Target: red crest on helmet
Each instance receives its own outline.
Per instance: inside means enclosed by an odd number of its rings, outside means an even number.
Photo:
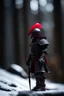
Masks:
[[[41,24],[39,23],[34,24],[32,27],[31,27],[29,31],[28,36],[31,34],[32,34],[32,32],[35,28],[39,28],[39,29],[43,28]]]

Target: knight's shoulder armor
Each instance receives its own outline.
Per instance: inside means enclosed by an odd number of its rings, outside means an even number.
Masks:
[[[42,51],[46,49],[47,49],[47,48],[49,44],[50,43],[46,40],[48,39],[40,39],[38,42],[39,49]]]
[[[40,39],[38,42],[38,44],[42,46],[45,45],[49,45],[49,42],[45,39]]]

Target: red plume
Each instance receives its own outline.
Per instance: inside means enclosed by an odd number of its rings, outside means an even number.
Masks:
[[[31,32],[36,28],[41,28],[39,29],[43,28],[41,24],[39,23],[34,24],[32,27],[31,27],[29,31],[28,36],[33,33]]]

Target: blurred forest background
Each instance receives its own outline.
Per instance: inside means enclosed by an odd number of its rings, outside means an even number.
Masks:
[[[17,64],[21,66],[27,71],[26,61],[26,57],[28,56],[30,52],[30,48],[29,43],[30,45],[30,39],[27,35],[31,26],[35,23],[38,22],[42,24],[45,31],[45,35],[46,35],[49,42],[50,42],[48,58],[49,62],[49,65],[48,63],[51,72],[50,73],[48,76],[49,79],[55,81],[55,82],[59,82],[64,83],[64,0],[0,0],[0,67],[4,68],[5,69],[9,68],[9,66],[13,63]]]

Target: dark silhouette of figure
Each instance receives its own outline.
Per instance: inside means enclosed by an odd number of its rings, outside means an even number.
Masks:
[[[48,63],[47,59],[46,55],[47,57],[48,52],[47,51],[49,43],[44,35],[44,31],[42,25],[39,23],[34,24],[32,27],[31,27],[29,32],[28,35],[29,36],[31,36],[31,40],[32,40],[30,44],[31,50],[31,52],[26,62],[27,65],[30,66],[30,73],[33,73],[35,77],[36,81],[36,86],[31,90],[37,91],[38,90],[42,91],[40,90],[45,90],[45,78],[44,73],[47,72],[48,74],[49,71],[47,63]]]

